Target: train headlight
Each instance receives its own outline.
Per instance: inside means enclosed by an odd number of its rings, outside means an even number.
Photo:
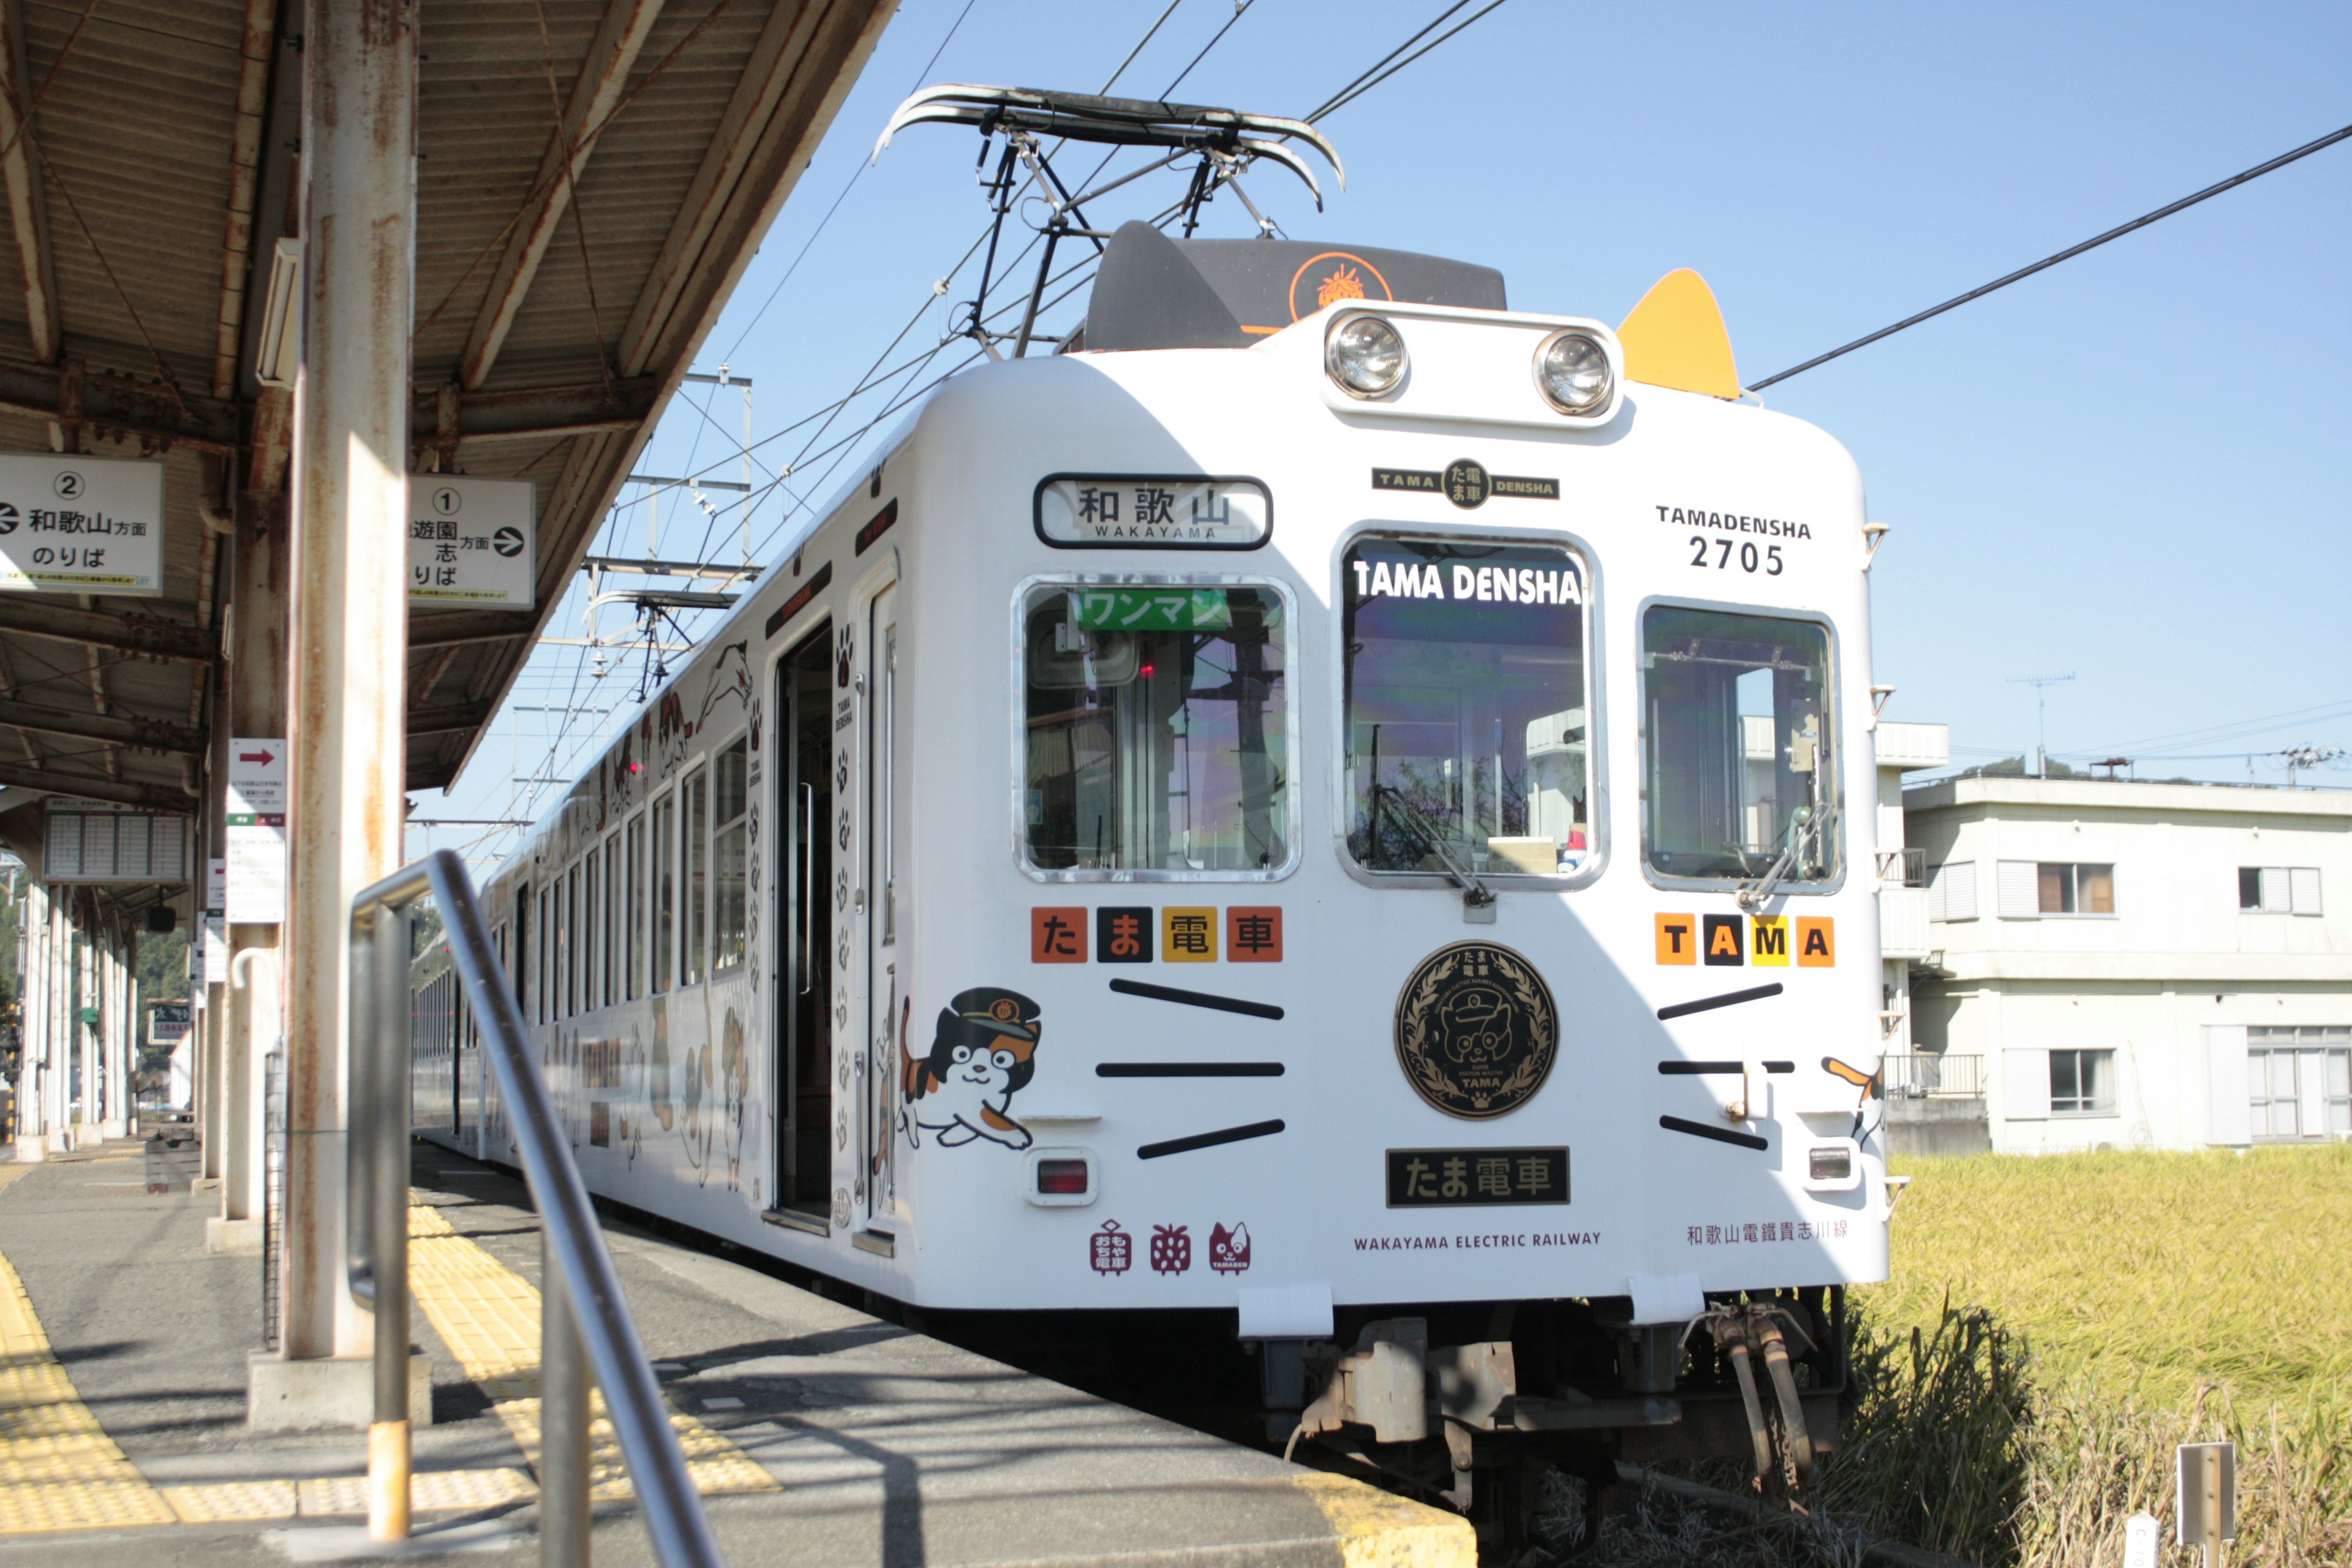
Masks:
[[[1571,330],[1554,334],[1538,351],[1534,366],[1538,385],[1547,400],[1560,412],[1573,416],[1589,416],[1607,405],[1613,389],[1613,374],[1606,351],[1599,341],[1586,332]]]
[[[1400,332],[1387,320],[1372,315],[1349,316],[1332,330],[1327,341],[1326,365],[1332,381],[1353,396],[1367,398],[1381,396],[1394,389],[1403,378],[1409,362]]]

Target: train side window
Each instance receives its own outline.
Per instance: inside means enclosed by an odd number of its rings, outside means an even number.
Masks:
[[[644,994],[646,917],[646,815],[642,810],[628,818],[622,839],[624,893],[622,919],[625,930],[622,982],[624,1001],[634,1001]]]
[[[1076,876],[1124,874],[1150,879],[1199,874],[1269,878],[1286,872],[1296,840],[1296,793],[1290,786],[1286,602],[1278,586],[1197,579],[1139,584],[1073,580],[1032,585],[1022,603],[1025,683],[1023,837],[1028,865],[1040,871]]]
[[[1363,871],[1391,874],[1570,877],[1582,870],[1591,856],[1588,568],[1563,545],[1368,535],[1351,546],[1341,563],[1347,850]]]
[[[616,832],[607,837],[603,847],[602,901],[599,921],[601,961],[600,1003],[608,1006],[618,1001],[619,933],[616,916],[620,906],[618,885],[622,878],[621,855],[621,836]]]
[[[709,768],[698,768],[683,784],[683,850],[686,870],[684,895],[685,937],[681,966],[681,985],[696,985],[709,978]]]
[[[550,961],[551,948],[551,907],[553,902],[553,881],[541,889],[539,900],[539,937],[536,952],[534,995],[536,1023],[547,1023],[550,1018],[550,994],[553,988],[554,971]]]
[[[671,990],[675,961],[677,921],[677,816],[675,796],[666,793],[652,807],[653,911],[652,994],[658,994]]]
[[[713,935],[712,967],[724,971],[743,963],[747,955],[748,921],[747,883],[748,863],[748,738],[740,737],[718,753],[714,767],[715,803],[712,853]]]
[[[1664,879],[1739,882],[1769,878],[1779,887],[1824,883],[1837,876],[1839,827],[1829,633],[1817,620],[1661,604],[1643,611],[1642,632],[1644,855],[1652,874]]]

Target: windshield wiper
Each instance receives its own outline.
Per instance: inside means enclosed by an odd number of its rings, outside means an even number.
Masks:
[[[1834,815],[1833,807],[1822,810],[1820,829],[1810,832],[1815,818],[1811,806],[1800,806],[1792,813],[1785,847],[1761,877],[1737,889],[1735,898],[1740,908],[1752,913],[1769,900],[1780,881],[1790,873],[1801,846],[1810,837],[1818,840],[1830,826]]]

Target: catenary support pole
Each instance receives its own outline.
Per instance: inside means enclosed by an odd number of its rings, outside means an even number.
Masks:
[[[347,1089],[343,1048],[351,1009],[344,943],[352,898],[397,865],[402,852],[405,470],[414,279],[413,208],[417,41],[415,0],[308,0],[304,30],[305,331],[295,458],[287,951],[287,1200],[284,1354],[289,1361],[369,1357],[374,1332],[343,1280]]]

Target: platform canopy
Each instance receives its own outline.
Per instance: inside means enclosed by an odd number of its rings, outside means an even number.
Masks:
[[[0,456],[54,453],[162,460],[163,489],[158,581],[139,596],[0,584],[0,811],[46,791],[168,812],[195,808],[216,707],[227,534],[284,500],[293,421],[289,391],[265,384],[284,312],[270,310],[272,276],[294,266],[299,226],[301,4],[290,0],[0,0]],[[530,478],[537,485],[534,607],[411,607],[406,774],[411,790],[451,782],[510,685],[637,453],[888,19],[887,0],[422,0],[411,468],[418,473]],[[149,546],[113,539],[110,563]]]

